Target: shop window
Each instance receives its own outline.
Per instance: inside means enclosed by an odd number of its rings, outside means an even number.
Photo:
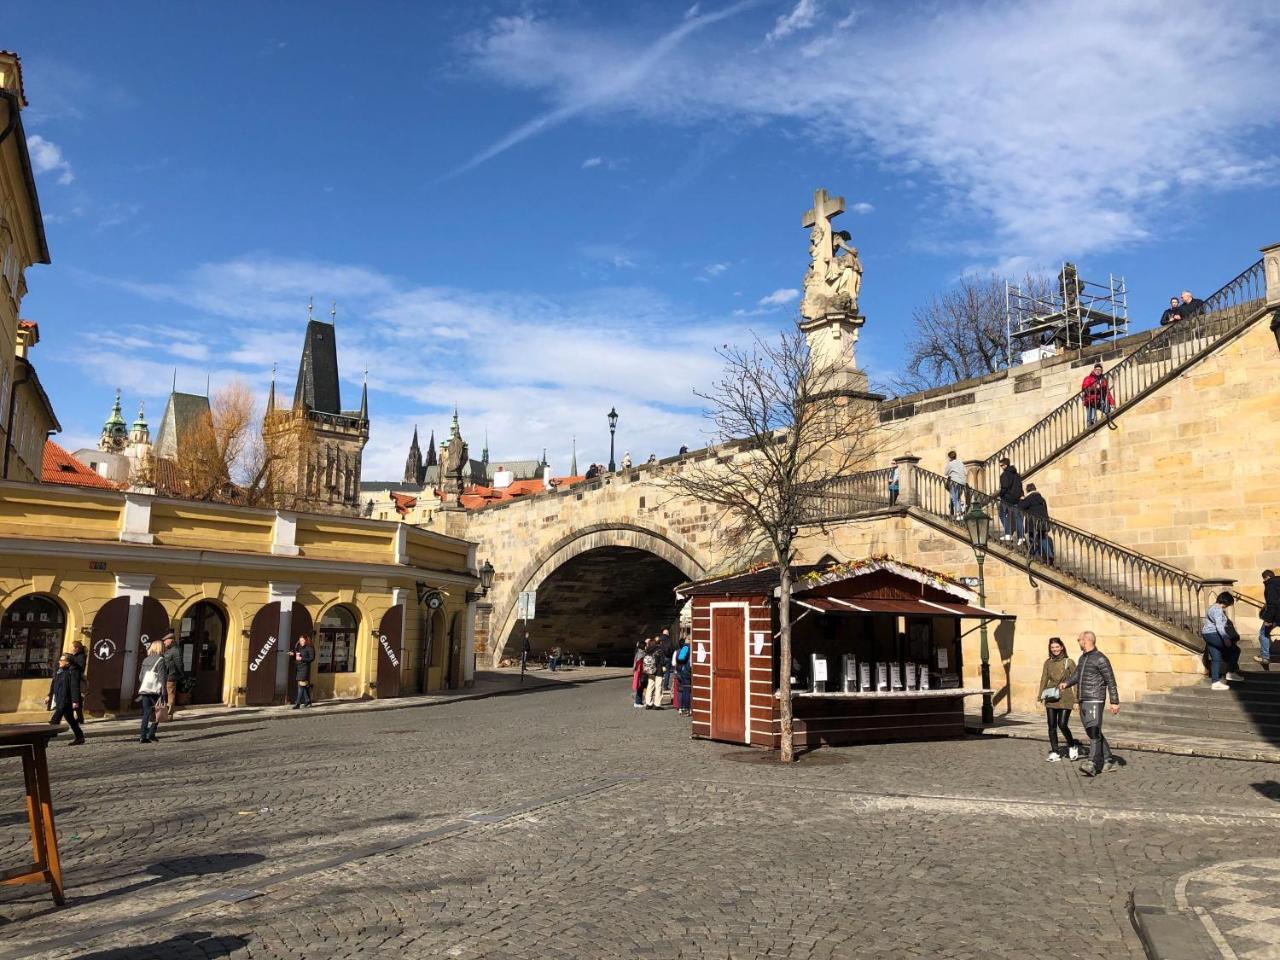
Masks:
[[[325,613],[317,632],[317,668],[319,673],[340,673],[353,672],[356,667],[357,618],[346,606],[335,606]]]
[[[0,620],[0,678],[35,678],[52,676],[58,656],[63,648],[66,623],[65,614],[59,605],[49,597],[41,595],[30,595],[19,600],[8,609]]]

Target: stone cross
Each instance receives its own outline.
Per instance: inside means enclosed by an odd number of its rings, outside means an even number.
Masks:
[[[814,195],[814,207],[803,214],[802,226],[807,228],[819,225],[829,228],[830,221],[845,211],[845,201],[843,196],[831,198],[825,189],[816,189]],[[828,228],[824,232],[830,233]]]

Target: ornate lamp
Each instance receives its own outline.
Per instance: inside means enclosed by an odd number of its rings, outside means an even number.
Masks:
[[[480,582],[480,590],[477,592],[468,592],[466,595],[466,602],[470,603],[475,602],[487,595],[492,585],[495,573],[495,569],[487,558],[478,571]]]
[[[609,425],[610,435],[610,457],[608,467],[610,472],[616,472],[615,453],[615,439],[616,427],[619,416],[615,408],[612,408],[607,416]]]
[[[991,518],[975,500],[964,517],[964,522],[978,566],[978,580],[979,606],[985,607],[985,583],[983,573],[983,566],[988,546],[991,522]],[[980,620],[980,644],[981,680],[984,691],[983,695],[981,719],[984,724],[991,724],[994,720],[990,678],[989,647],[987,621],[985,617]]]

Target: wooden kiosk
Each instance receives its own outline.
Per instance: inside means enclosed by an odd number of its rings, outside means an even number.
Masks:
[[[974,606],[975,594],[948,576],[885,557],[796,568],[793,592],[791,679],[796,747],[958,737],[964,734],[964,699],[984,691],[963,686],[962,621],[1014,619],[1012,615]],[[780,747],[779,679],[782,675],[777,652],[779,572],[775,565],[743,573],[697,581],[677,588],[677,596],[691,602],[692,728],[693,737],[776,748]]]

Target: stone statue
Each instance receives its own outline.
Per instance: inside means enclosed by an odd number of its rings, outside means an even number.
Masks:
[[[844,211],[844,197],[831,198],[823,188],[815,191],[813,208],[803,214],[802,225],[810,228],[810,265],[804,279],[804,292],[800,308],[802,318],[810,321],[834,314],[856,316],[862,271],[857,249],[851,245],[849,232],[833,230],[832,220]]]
[[[464,488],[464,470],[469,461],[469,450],[467,444],[460,434],[456,407],[451,425],[449,440],[442,446],[439,465],[440,485],[444,497],[449,500],[457,499]]]

